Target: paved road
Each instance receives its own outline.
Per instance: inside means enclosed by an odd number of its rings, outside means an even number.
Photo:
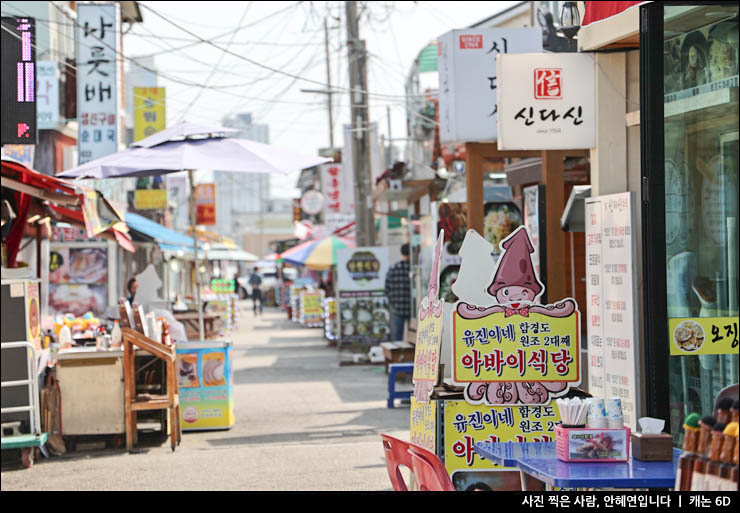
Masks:
[[[313,491],[386,491],[391,489],[378,432],[385,432],[408,440],[409,406],[386,407],[387,378],[382,365],[339,366],[337,349],[328,347],[321,330],[302,328],[287,320],[283,311],[269,308],[261,318],[254,319],[249,303],[244,302],[239,330],[234,337],[236,425],[228,431],[184,432],[181,446],[172,454],[168,442],[136,454],[110,449],[74,452],[52,459],[41,458],[30,470],[3,465],[1,490],[210,490]]]

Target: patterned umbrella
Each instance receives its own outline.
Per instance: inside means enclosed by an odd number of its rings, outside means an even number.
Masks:
[[[305,266],[313,270],[325,270],[336,264],[337,259],[336,255],[337,249],[350,247],[351,248],[355,247],[355,240],[334,236],[330,236],[324,239],[312,240],[294,247],[281,254],[281,258],[288,263],[299,266]]]

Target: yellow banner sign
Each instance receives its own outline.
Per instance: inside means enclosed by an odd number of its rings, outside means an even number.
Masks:
[[[134,140],[138,141],[150,136],[164,129],[166,125],[165,88],[149,87],[134,87]]]
[[[304,324],[314,324],[323,322],[323,315],[322,296],[321,292],[304,292],[300,294],[301,304],[301,322]]]
[[[708,318],[669,319],[669,329],[670,355],[726,354],[739,354],[738,339],[738,317],[716,317]]]
[[[436,453],[436,423],[437,407],[438,401],[430,401],[426,404],[418,402],[412,395],[411,400],[410,431],[410,441],[431,451]]]
[[[474,450],[475,443],[487,441],[496,442],[555,442],[555,426],[562,422],[556,403],[546,406],[512,406],[508,407],[474,406],[464,401],[445,401],[444,414],[444,425],[445,465],[449,474],[459,470],[491,470],[508,468],[496,465],[480,457]]]
[[[154,190],[142,189],[135,190],[134,205],[136,210],[144,210],[167,209],[167,190],[165,189]]]
[[[454,347],[454,380],[459,383],[514,381],[540,382],[544,381],[579,382],[579,311],[575,311],[566,317],[552,317],[545,314],[529,312],[526,317],[518,313],[498,312],[476,319],[465,319],[456,312],[453,317]]]
[[[418,323],[416,342],[413,381],[424,380],[436,382],[438,377],[440,343],[442,332],[443,318],[429,315]]]

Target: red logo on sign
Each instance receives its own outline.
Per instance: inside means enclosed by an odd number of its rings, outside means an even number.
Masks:
[[[535,84],[534,95],[534,99],[562,99],[562,89],[561,68],[549,68],[545,69],[534,69],[534,86]]]
[[[460,49],[483,49],[483,35],[460,35],[459,39],[460,41]]]

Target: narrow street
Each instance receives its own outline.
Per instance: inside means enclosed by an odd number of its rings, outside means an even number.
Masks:
[[[181,444],[173,454],[167,442],[131,455],[124,450],[77,451],[57,458],[42,458],[30,469],[3,465],[2,490],[227,490],[250,491],[379,491],[392,490],[378,433],[384,432],[401,437],[407,436],[409,425],[409,406],[386,407],[387,378],[382,365],[339,366],[338,349],[328,346],[321,329],[303,328],[287,320],[283,311],[268,307],[260,319],[253,316],[250,302],[242,302],[240,326],[234,337],[234,364],[236,424],[227,431],[184,432]]]

